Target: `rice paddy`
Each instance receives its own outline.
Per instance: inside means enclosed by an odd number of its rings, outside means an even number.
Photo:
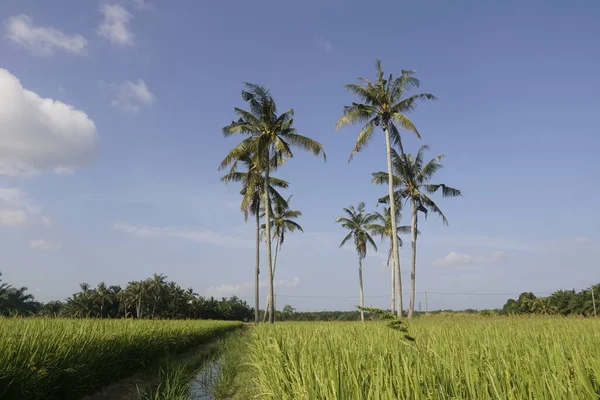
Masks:
[[[505,317],[491,318],[454,316],[422,318],[410,323],[409,330],[416,342],[402,341],[402,335],[381,323],[283,323],[272,326],[262,325],[252,330],[243,362],[249,370],[239,378],[246,379],[253,397],[267,399],[561,399],[600,399],[600,321],[592,319],[525,317]]]
[[[209,389],[215,398],[256,399],[516,399],[600,399],[600,320],[587,318],[531,317],[489,317],[454,315],[417,318],[409,323],[409,334],[417,339],[412,343],[382,322],[327,322],[262,324],[221,342],[225,348],[219,357],[218,375]],[[0,324],[0,399],[77,399],[154,362],[160,358],[212,340],[241,325],[234,322],[196,321],[1,319]],[[193,381],[187,372],[176,379],[170,377],[153,398],[184,399]]]
[[[93,392],[107,384],[126,377],[132,373],[151,364],[161,358],[207,342],[241,326],[239,322],[211,321],[183,321],[60,319],[0,319],[0,398],[13,399],[77,399]]]

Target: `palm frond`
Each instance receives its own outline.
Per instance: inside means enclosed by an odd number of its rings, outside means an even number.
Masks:
[[[355,84],[347,84],[343,86],[353,93],[362,100],[367,103],[373,104],[377,104],[377,98],[376,93],[374,93],[373,87],[368,85],[364,86],[359,85]]]
[[[402,114],[397,112],[393,112],[390,117],[394,124],[399,126],[405,130],[414,133],[417,137],[417,138],[421,139],[421,136],[417,129],[409,118]]]
[[[219,166],[218,170],[221,170],[234,162],[246,156],[248,156],[255,151],[257,143],[256,137],[251,137],[244,140],[237,145],[228,153]]]
[[[348,161],[351,162],[355,154],[359,152],[366,147],[368,143],[372,137],[374,132],[374,127],[375,125],[373,119],[363,126],[363,127],[359,133],[355,146],[352,151],[349,157]]]
[[[414,110],[419,100],[437,100],[437,97],[431,94],[427,93],[425,94],[420,94],[412,95],[406,98],[395,104],[392,108],[392,112],[397,113],[401,113],[410,112]]]
[[[348,233],[344,238],[340,244],[339,247],[343,247],[343,246],[348,240],[352,238],[353,231],[352,233],[352,231]]]
[[[448,226],[449,223],[446,217],[436,204],[430,198],[423,194],[422,194],[420,200],[424,207],[428,208],[427,209],[436,213],[442,218],[444,224]]]
[[[299,134],[293,133],[289,133],[285,135],[286,140],[292,145],[313,153],[314,155],[318,155],[322,154],[325,162],[326,160],[326,155],[324,151],[323,146],[318,142],[308,137]]]
[[[374,107],[369,106],[362,104],[354,103],[350,106],[344,107],[344,112],[342,116],[338,120],[335,127],[338,130],[346,126],[367,121],[373,118],[377,111]]]
[[[441,187],[442,189],[442,196],[445,197],[458,197],[462,196],[462,194],[460,190],[453,188],[451,188],[443,184],[431,184],[429,185],[424,185],[424,186],[428,193],[433,193],[437,192]]]

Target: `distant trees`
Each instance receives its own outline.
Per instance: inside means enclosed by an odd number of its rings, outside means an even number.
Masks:
[[[34,301],[33,295],[26,293],[28,289],[25,287],[17,288],[3,282],[1,278],[2,276],[0,271],[0,316],[23,316],[32,314],[37,312],[40,306],[40,303]]]
[[[518,299],[509,299],[502,308],[502,314],[530,314],[561,315],[566,316],[571,315],[594,316],[594,308],[592,290],[596,301],[597,312],[600,311],[598,300],[600,296],[600,283],[587,289],[577,292],[574,290],[559,290],[546,297],[536,297],[532,292],[525,292],[519,295]]]
[[[199,296],[190,288],[184,289],[174,282],[168,280],[164,274],[155,274],[146,280],[129,282],[125,290],[118,286],[108,286],[102,281],[94,289],[87,283],[81,283],[79,291],[71,295],[65,302],[53,301],[43,304],[36,302],[31,294],[26,293],[27,288],[15,288],[0,281],[0,316],[26,316],[37,315],[49,317],[96,318],[140,318],[163,319],[196,319],[245,320],[251,319],[254,311],[246,302],[236,297],[218,299]]]

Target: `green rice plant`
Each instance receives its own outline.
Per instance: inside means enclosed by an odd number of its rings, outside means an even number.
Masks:
[[[160,370],[160,381],[156,387],[156,388],[146,393],[141,393],[138,388],[137,398],[141,400],[189,400],[189,389],[191,376],[186,364],[173,366],[167,365]]]
[[[250,331],[245,358],[246,373],[240,376],[247,380],[241,384],[251,388],[253,398],[268,399],[438,399],[442,400],[459,399],[475,400],[498,399],[580,400],[600,398],[600,320],[551,317],[491,317],[485,318],[453,316],[421,318],[410,323],[409,332],[417,338],[416,342],[407,342],[384,322],[354,323],[286,323],[258,326]]]
[[[239,322],[211,321],[122,320],[40,319],[0,319],[0,398],[13,399],[76,399],[93,392],[105,385],[127,376],[161,358],[209,341],[241,326]]]

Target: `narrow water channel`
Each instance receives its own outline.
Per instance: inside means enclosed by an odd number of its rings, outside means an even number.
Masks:
[[[207,364],[193,379],[189,392],[189,400],[214,400],[216,399],[212,392],[212,389],[218,378],[220,369],[220,360],[218,359]]]

